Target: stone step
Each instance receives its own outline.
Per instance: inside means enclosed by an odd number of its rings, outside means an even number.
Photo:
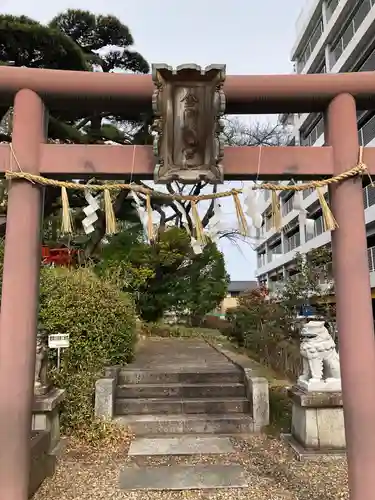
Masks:
[[[223,465],[202,464],[198,465],[183,465],[148,467],[126,467],[120,473],[120,488],[126,490],[184,490],[207,489],[240,488],[244,488],[248,487],[248,483],[245,470],[241,465]]]
[[[226,368],[218,369],[186,371],[178,370],[145,370],[123,369],[119,372],[118,381],[118,385],[131,384],[201,384],[242,383],[242,372],[234,367],[229,369]]]
[[[151,398],[143,399],[139,398],[137,399],[117,399],[115,402],[115,415],[122,415],[147,414],[213,414],[246,413],[249,409],[248,401],[244,398],[223,398],[187,399],[185,400],[177,398]]]
[[[206,414],[194,415],[179,414],[157,415],[127,415],[115,416],[114,420],[117,424],[126,426],[137,436],[145,436],[189,434],[203,434],[230,435],[239,433],[244,434],[250,433],[254,431],[254,424],[250,415],[237,413],[232,414],[210,415]]]
[[[174,456],[209,455],[222,455],[236,452],[229,437],[215,436],[206,436],[182,435],[170,437],[170,436],[151,438],[143,437],[135,438],[131,443],[128,454],[129,456],[136,457]]]
[[[239,397],[245,397],[246,394],[245,387],[242,383],[221,383],[193,384],[171,383],[169,384],[128,384],[118,386],[116,390],[116,396],[119,398],[148,398],[169,397],[192,398],[197,399],[210,397],[214,398]]]

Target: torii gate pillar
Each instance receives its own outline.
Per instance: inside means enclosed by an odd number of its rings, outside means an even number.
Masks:
[[[0,321],[0,396],[0,480],[1,498],[8,500],[27,500],[28,494],[30,467],[30,444],[36,336],[39,293],[39,272],[41,257],[40,224],[41,216],[41,190],[40,186],[24,181],[11,182],[8,197],[8,204]],[[40,146],[44,141],[45,131],[43,102],[37,94],[30,90],[19,90],[15,97],[12,142],[19,166],[12,157],[11,166],[35,174],[39,174]]]
[[[350,495],[351,500],[362,500],[370,496],[375,487],[375,434],[374,430],[375,402],[374,388],[375,378],[375,345],[371,290],[368,263],[362,185],[362,179],[357,177],[331,186],[330,201],[339,228],[332,232],[332,247],[335,284],[340,359],[344,408]],[[357,164],[359,148],[355,99],[349,94],[341,94],[334,98],[330,104],[326,113],[326,143],[333,147],[334,167],[334,174],[337,175]]]

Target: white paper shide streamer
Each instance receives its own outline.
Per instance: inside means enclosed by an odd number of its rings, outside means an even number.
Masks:
[[[179,212],[181,216],[181,223],[184,228],[187,232],[188,234],[192,234],[191,233],[189,226],[187,214],[185,209],[183,206],[179,201],[175,200],[175,205]]]
[[[259,192],[253,189],[254,183],[249,183],[243,190],[244,197],[245,213],[252,221],[253,226],[257,229],[261,229],[263,222],[263,217],[259,209]]]
[[[303,195],[302,191],[296,191],[293,196],[293,209],[299,211],[299,216],[298,214],[300,224],[305,227],[305,234],[307,239],[311,239],[314,235],[315,229],[315,220],[311,219],[307,217],[307,211],[303,205]]]
[[[142,204],[141,199],[138,194],[134,191],[132,191],[131,194],[135,203],[135,208],[137,212],[143,228],[145,234],[148,240],[148,221],[149,215],[146,209]],[[152,223],[154,228],[158,221],[154,219],[154,212],[152,212]]]
[[[225,216],[222,210],[221,205],[219,199],[215,199],[213,203],[214,203],[214,209],[213,207],[214,215],[210,220],[209,225],[207,229],[208,236],[212,241],[217,242],[220,233],[225,230],[226,226],[224,223],[224,218]]]
[[[299,211],[299,212],[303,212],[304,211],[303,202],[303,196],[302,191],[296,191],[293,196],[293,209]]]
[[[82,225],[84,230],[86,234],[92,233],[95,229],[94,224],[98,219],[97,211],[100,207],[95,197],[87,190],[86,190],[84,195],[86,200],[88,204],[83,210],[86,216],[82,221]]]
[[[186,211],[184,207],[179,201],[175,200],[175,205],[180,214],[181,218],[181,223],[183,227],[190,236],[192,249],[193,249],[194,254],[199,255],[203,252],[203,248],[201,243],[196,240],[191,234],[191,233],[188,221],[188,217]]]

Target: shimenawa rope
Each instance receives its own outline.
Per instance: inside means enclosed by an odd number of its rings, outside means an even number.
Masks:
[[[171,194],[153,190],[133,183],[131,178],[131,183],[113,183],[100,185],[90,184],[89,191],[104,192],[107,234],[114,234],[116,230],[116,222],[110,196],[110,191],[128,190],[144,194],[147,198],[147,209],[150,218],[151,207],[150,198],[162,198],[166,200],[185,201],[192,201],[192,213],[195,223],[197,239],[203,241],[205,237],[196,205],[199,201],[216,199],[228,197],[233,197],[240,229],[245,235],[249,230],[238,197],[244,190],[243,188],[195,196],[191,195]],[[277,191],[291,191],[298,192],[310,189],[316,189],[321,206],[326,230],[335,230],[338,225],[321,191],[322,188],[365,173],[371,178],[368,172],[367,167],[363,161],[363,146],[359,151],[358,164],[347,171],[327,179],[312,181],[307,183],[287,185],[269,183],[257,184],[252,185],[252,190],[268,190],[272,192],[272,212],[273,224],[277,231],[281,228],[281,219],[280,206],[277,195]],[[45,186],[60,187],[62,195],[63,227],[68,232],[72,231],[70,212],[66,190],[84,191],[88,189],[88,185],[65,181],[60,181],[24,172],[16,157],[14,150],[10,146],[10,151],[20,171],[5,171],[5,177],[9,180],[21,179]],[[151,221],[149,221],[148,233],[151,233]],[[259,175],[260,165],[258,163],[258,171],[257,178]]]

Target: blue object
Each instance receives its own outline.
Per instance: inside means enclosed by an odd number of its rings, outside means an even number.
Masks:
[[[302,305],[300,311],[300,315],[305,317],[314,316],[315,314],[315,312],[314,308],[310,305]]]

